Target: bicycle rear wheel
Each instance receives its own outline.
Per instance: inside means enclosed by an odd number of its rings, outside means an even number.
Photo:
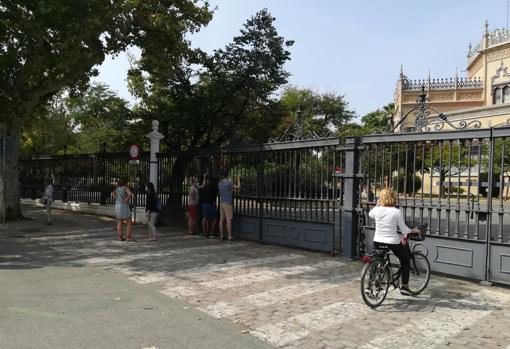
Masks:
[[[411,269],[409,281],[409,289],[413,295],[417,295],[421,293],[427,286],[429,282],[430,278],[430,264],[426,256],[418,251],[413,253],[411,257]]]
[[[375,308],[381,305],[385,299],[388,292],[389,282],[389,272],[388,268],[383,268],[382,262],[377,261],[371,262],[373,263],[366,264],[362,272],[361,281],[361,293],[364,301],[370,308]]]

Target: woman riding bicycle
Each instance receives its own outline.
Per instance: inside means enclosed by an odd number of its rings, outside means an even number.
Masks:
[[[411,295],[408,285],[410,272],[410,257],[408,249],[401,243],[402,237],[397,231],[398,226],[404,236],[410,233],[420,232],[417,228],[411,229],[406,225],[401,211],[396,207],[397,201],[395,192],[390,188],[386,188],[381,191],[377,204],[369,213],[369,217],[375,220],[375,235],[373,241],[375,249],[380,249],[389,248],[399,260],[402,268],[402,284],[400,289],[401,295]]]

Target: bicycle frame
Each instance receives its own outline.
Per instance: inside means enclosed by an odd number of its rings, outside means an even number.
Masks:
[[[394,289],[398,288],[399,287],[396,283],[396,281],[399,281],[401,274],[401,268],[400,263],[396,272],[394,274],[392,271],[392,266],[390,258],[390,254],[391,253],[387,252],[386,253],[382,260],[383,263],[382,268],[384,271],[387,267],[391,275],[391,279],[390,282],[384,282],[384,284],[390,285],[394,287]],[[373,261],[376,262],[378,261]]]

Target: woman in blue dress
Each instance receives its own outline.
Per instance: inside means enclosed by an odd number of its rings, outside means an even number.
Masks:
[[[130,198],[134,195],[129,188],[128,188],[124,179],[120,179],[117,184],[116,189],[112,193],[112,195],[115,199],[115,213],[117,221],[117,227],[118,239],[122,241],[127,240],[128,241],[132,241],[131,230],[132,232],[131,211],[129,204]],[[126,239],[124,239],[122,231],[122,223],[126,224]]]

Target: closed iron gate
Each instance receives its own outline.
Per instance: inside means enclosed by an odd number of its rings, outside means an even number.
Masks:
[[[356,209],[360,233],[364,235],[357,248],[370,249],[375,225],[366,212],[375,205],[380,190],[385,187],[393,187],[398,194],[398,201],[409,224],[427,223],[429,235],[420,247],[428,253],[434,271],[482,280],[493,281],[510,284],[510,206],[509,199],[510,157],[510,127],[485,129],[421,133],[409,133],[366,136],[358,139],[355,153],[359,160],[357,171]]]
[[[186,198],[191,176],[200,177],[205,173],[219,181],[222,172],[227,170],[234,181],[239,175],[241,182],[241,188],[234,192],[234,233],[241,238],[331,252],[339,251],[338,199],[339,193],[338,179],[334,176],[334,170],[340,167],[342,162],[342,153],[338,154],[336,148],[341,141],[337,138],[322,139],[249,146],[228,147],[202,150],[195,155],[159,154],[159,194],[175,208],[187,206]]]

